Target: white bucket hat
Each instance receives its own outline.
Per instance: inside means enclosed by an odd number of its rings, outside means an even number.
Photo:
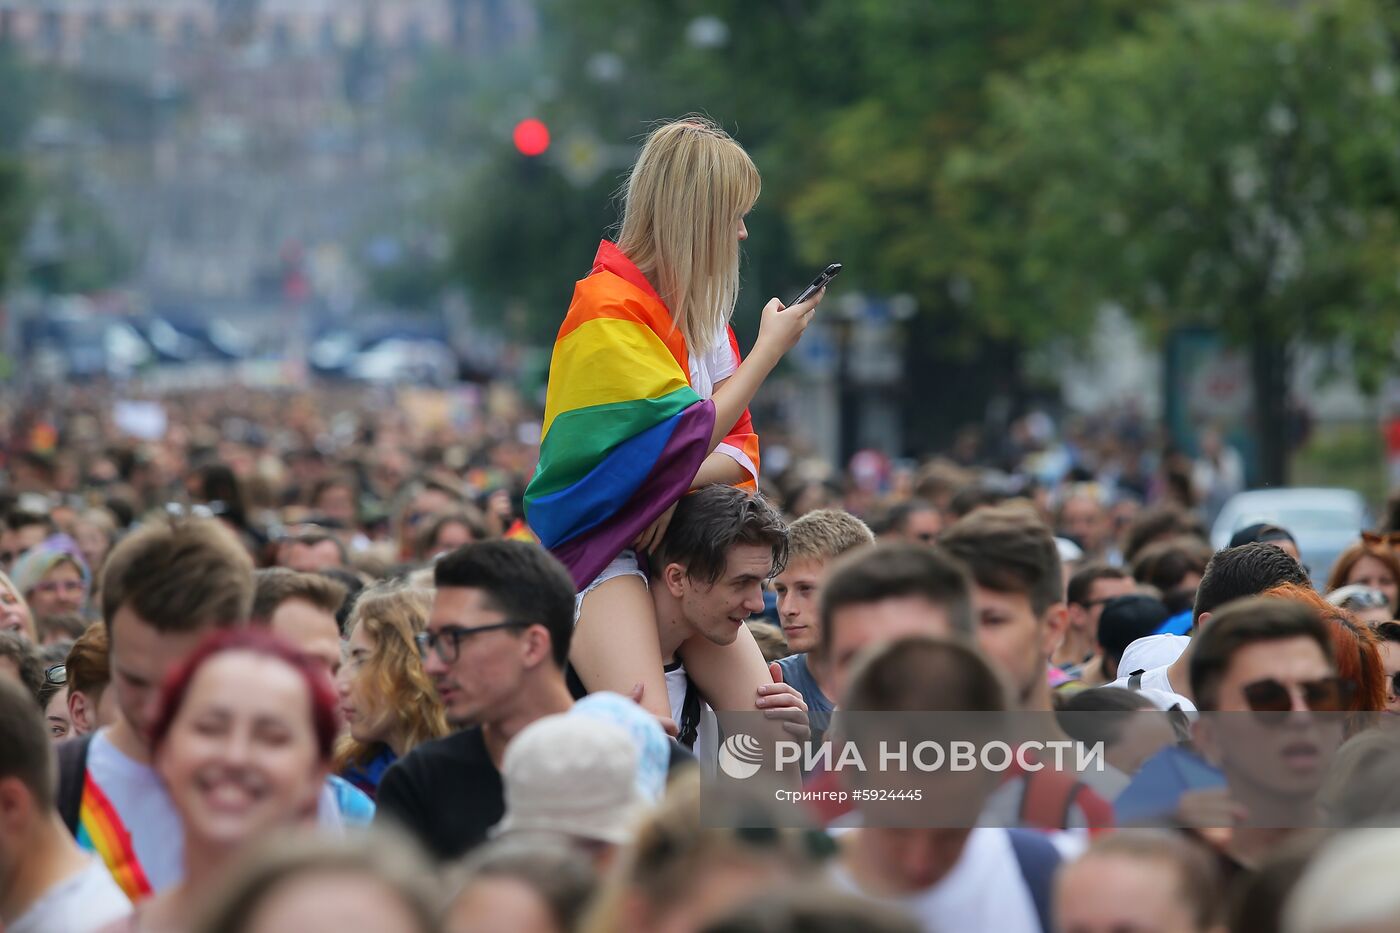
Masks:
[[[551,833],[621,845],[630,838],[635,819],[647,805],[637,786],[638,748],[625,730],[614,723],[564,713],[544,717],[524,729],[507,746],[501,767],[506,809],[505,818],[492,830],[492,836],[508,833]]]

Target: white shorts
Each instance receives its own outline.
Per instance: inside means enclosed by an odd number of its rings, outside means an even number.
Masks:
[[[574,620],[577,624],[582,604],[586,596],[603,583],[619,576],[634,575],[640,577],[645,586],[647,582],[646,574],[639,567],[635,551],[630,549],[622,551],[600,574],[581,591],[576,594]]]

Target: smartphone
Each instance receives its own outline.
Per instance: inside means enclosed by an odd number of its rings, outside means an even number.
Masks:
[[[791,307],[809,299],[824,287],[842,271],[843,266],[839,263],[832,263],[825,268],[796,299],[789,303],[786,307]]]

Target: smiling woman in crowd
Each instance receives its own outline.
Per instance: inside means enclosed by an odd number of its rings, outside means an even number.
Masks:
[[[314,818],[318,797],[328,772],[337,728],[334,689],[318,667],[276,637],[253,629],[216,632],[201,644],[165,686],[151,732],[155,768],[181,818],[184,831],[184,879],[177,885],[140,905],[131,920],[113,930],[129,933],[162,933],[182,929],[216,882],[221,880],[245,846],[278,828]]]
[[[38,641],[31,611],[23,596],[6,573],[0,572],[0,631],[10,631],[32,642]]]

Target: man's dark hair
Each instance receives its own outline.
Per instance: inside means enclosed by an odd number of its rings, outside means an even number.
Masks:
[[[346,600],[346,586],[320,573],[306,573],[278,567],[261,569],[255,572],[255,597],[250,615],[253,621],[262,625],[268,624],[277,609],[285,602],[292,599],[300,599],[332,615],[338,615]]]
[[[55,759],[44,718],[33,697],[18,685],[0,677],[0,779],[17,778],[28,789],[40,811],[47,813],[55,804]]]
[[[1009,504],[980,509],[960,520],[941,536],[940,542],[951,555],[966,564],[976,584],[996,592],[1026,595],[1037,618],[1064,598],[1062,567],[1057,546],[1050,530],[1035,513],[1020,505]]]
[[[1088,607],[1094,584],[1100,580],[1120,580],[1129,579],[1130,575],[1121,568],[1101,563],[1091,563],[1081,568],[1071,576],[1067,586],[1067,603]]]
[[[1091,747],[1102,741],[1106,746],[1117,745],[1130,725],[1141,720],[1133,718],[1137,713],[1156,710],[1157,706],[1143,694],[1129,689],[1105,686],[1081,690],[1064,699],[1058,706],[1056,714],[1058,724],[1074,740]]]
[[[1177,505],[1160,505],[1142,511],[1129,525],[1124,553],[1125,562],[1132,563],[1143,549],[1156,541],[1184,535],[1188,535],[1205,540],[1206,532],[1199,519]]]
[[[955,492],[949,503],[949,511],[960,519],[982,508],[998,506],[1008,498],[1007,493],[992,487],[973,483]]]
[[[1226,547],[1237,547],[1247,543],[1284,541],[1288,541],[1296,544],[1296,540],[1290,532],[1279,526],[1267,523],[1257,523],[1236,531]]]
[[[178,519],[171,523],[151,523],[130,535],[115,546],[104,566],[101,589],[103,619],[110,628],[118,610],[126,606],[157,632],[193,632],[208,627],[226,627],[243,624],[248,620],[255,590],[252,559],[237,539],[218,519]]]
[[[1198,624],[1202,613],[1212,612],[1231,601],[1259,594],[1275,586],[1285,583],[1311,588],[1313,584],[1307,572],[1296,559],[1275,545],[1263,543],[1253,543],[1218,551],[1207,565],[1197,593],[1193,611],[1193,623]]]
[[[842,706],[843,710],[868,712],[975,711],[999,712],[1010,709],[1010,698],[1006,687],[989,662],[970,645],[949,639],[918,635],[904,637],[869,648],[854,666]]]
[[[833,618],[839,610],[849,606],[873,604],[891,599],[918,597],[944,609],[955,634],[971,638],[974,632],[970,581],[963,567],[939,547],[900,543],[878,545],[851,553],[834,564],[821,592],[821,653],[828,656],[833,639]]]
[[[427,560],[433,553],[439,534],[444,528],[454,524],[461,524],[470,530],[473,542],[487,539],[490,535],[482,515],[478,512],[463,510],[444,513],[433,517],[422,531],[415,537],[414,546],[415,554],[419,560]]]
[[[37,648],[27,640],[11,631],[0,632],[0,659],[8,659],[16,666],[22,687],[30,694],[32,704],[37,702],[45,677],[42,659]]]
[[[788,537],[785,523],[778,512],[761,497],[731,486],[715,484],[703,487],[679,500],[663,540],[652,556],[651,573],[659,574],[672,563],[682,565],[691,579],[710,586],[718,582],[725,571],[730,550],[737,545],[751,545],[771,548],[773,560],[770,576],[780,573],[785,565],[788,551]]]
[[[1109,600],[1104,606],[1098,627],[1097,640],[1115,671],[1126,648],[1135,640],[1156,633],[1170,617],[1170,612],[1160,600],[1143,594],[1129,594]]]
[[[361,593],[365,587],[358,576],[350,570],[345,568],[329,568],[317,572],[318,575],[338,583],[345,588],[346,594],[336,615],[338,625],[343,634],[348,619]]]
[[[468,545],[447,554],[434,567],[434,583],[437,588],[470,588],[482,591],[487,606],[514,621],[542,625],[551,637],[553,659],[562,670],[567,660],[574,624],[574,585],[568,571],[540,545],[522,541],[498,539]]]
[[[5,515],[4,525],[10,530],[17,531],[26,527],[38,525],[45,527],[51,533],[57,529],[49,516],[36,512],[18,509],[13,509]]]
[[[80,613],[69,612],[35,617],[36,634],[41,643],[52,641],[55,636],[62,639],[75,640],[87,630],[88,622]]]
[[[1154,587],[1165,594],[1177,589],[1189,574],[1203,575],[1214,553],[1206,542],[1192,536],[1180,536],[1164,541],[1156,542],[1143,549],[1134,562],[1132,569],[1134,580]]]
[[[923,512],[939,513],[939,509],[931,503],[920,499],[910,499],[895,504],[889,508],[884,517],[882,531],[904,534],[913,515]]]
[[[1270,597],[1252,597],[1232,604],[1222,609],[1193,641],[1190,669],[1190,681],[1197,708],[1203,711],[1218,709],[1218,688],[1235,654],[1242,648],[1255,643],[1302,637],[1309,638],[1316,643],[1330,664],[1335,660],[1329,626],[1311,606],[1297,601]],[[1267,547],[1271,545],[1248,545]]]

